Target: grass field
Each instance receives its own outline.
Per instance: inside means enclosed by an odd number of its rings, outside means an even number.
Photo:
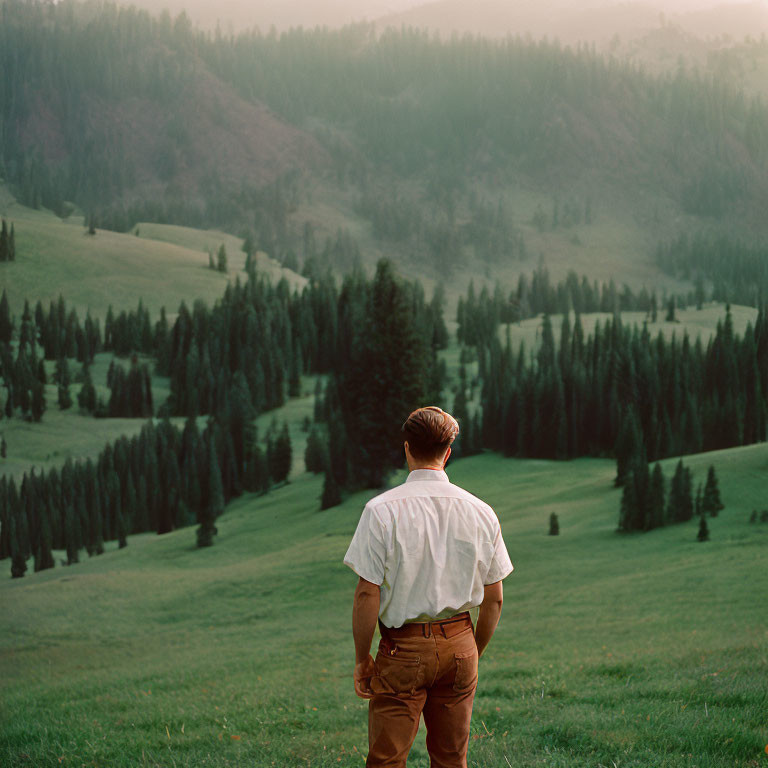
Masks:
[[[25,298],[33,304],[40,298],[47,310],[48,302],[63,294],[68,306],[76,308],[82,320],[87,310],[103,319],[110,304],[117,311],[135,309],[140,299],[149,308],[154,321],[163,305],[171,316],[175,314],[182,299],[190,305],[197,297],[211,304],[222,296],[228,279],[244,278],[245,254],[241,251],[242,240],[222,232],[197,230],[185,227],[144,223],[138,224],[140,236],[97,229],[96,236],[86,235],[82,217],[74,215],[63,221],[49,211],[32,209],[22,206],[6,194],[0,195],[0,214],[15,224],[17,257],[15,263],[0,263],[0,286],[7,291],[12,313],[21,314]],[[285,275],[295,285],[304,285],[304,279],[278,265],[260,253],[257,259],[258,268],[273,278]],[[223,242],[228,250],[228,276],[208,269],[208,248],[216,250]]]
[[[648,331],[653,339],[661,332],[668,341],[674,336],[679,342],[687,332],[692,343],[700,337],[705,347],[710,338],[715,334],[718,323],[724,321],[726,314],[725,304],[711,303],[704,306],[699,310],[692,308],[677,311],[677,320],[673,322],[666,322],[663,310],[659,315],[655,323],[648,323]],[[524,320],[517,324],[510,324],[509,331],[513,349],[517,349],[520,343],[524,342],[527,350],[536,349],[540,343],[543,318],[541,316]],[[733,305],[731,309],[734,331],[741,336],[750,322],[754,326],[758,313],[756,308]],[[580,317],[585,336],[591,334],[598,322],[604,327],[606,322],[612,319],[612,315],[607,313],[593,313]],[[625,326],[642,328],[647,315],[643,312],[623,312],[620,317]],[[554,315],[550,318],[556,341],[559,341],[563,315]],[[499,332],[502,342],[506,339],[507,325],[502,325]],[[570,319],[572,331],[575,317],[571,313]]]
[[[350,607],[356,577],[340,563],[368,493],[357,494],[335,509],[318,512],[321,479],[304,474],[265,497],[243,497],[219,519],[216,545],[196,551],[194,529],[129,537],[129,547],[68,567],[1,581],[0,667],[2,714],[0,764],[10,766],[362,766],[366,747],[366,705],[352,693]],[[595,459],[563,463],[506,460],[491,454],[463,460],[448,468],[453,480],[486,498],[497,509],[515,570],[505,583],[505,606],[500,627],[483,659],[473,718],[470,766],[593,768],[735,768],[766,764],[768,667],[765,596],[768,592],[768,526],[747,522],[752,508],[764,508],[768,445],[687,458],[698,483],[710,463],[716,464],[726,509],[710,523],[712,542],[698,544],[694,522],[641,535],[616,535],[619,492],[611,487],[614,463]],[[428,763],[421,732],[408,765],[424,768]],[[561,536],[547,537],[547,517],[556,510],[561,522]]]

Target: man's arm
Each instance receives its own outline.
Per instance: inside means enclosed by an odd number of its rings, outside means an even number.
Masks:
[[[375,671],[373,658],[370,653],[371,646],[380,608],[380,587],[360,577],[355,592],[353,604],[353,635],[355,647],[356,661],[354,676],[355,692],[362,698],[371,698],[372,694],[370,680]]]
[[[484,599],[480,606],[475,633],[475,638],[479,656],[483,653],[491,638],[497,626],[501,613],[503,601],[503,591],[502,580],[484,587]]]

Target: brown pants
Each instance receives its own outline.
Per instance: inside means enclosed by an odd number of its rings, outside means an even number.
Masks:
[[[371,682],[374,695],[369,704],[369,751],[366,764],[367,768],[402,768],[417,733],[422,711],[427,731],[426,743],[431,761],[431,768],[466,768],[466,761],[472,708],[478,677],[478,655],[470,615],[466,613],[444,621],[421,624],[408,624],[394,630],[380,625],[382,636],[375,661],[376,673]]]

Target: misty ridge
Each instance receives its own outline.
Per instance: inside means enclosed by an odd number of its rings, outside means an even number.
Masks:
[[[543,253],[557,277],[573,268],[606,279],[623,268],[623,279],[638,287],[653,272],[656,248],[682,235],[729,238],[748,246],[765,236],[766,109],[757,92],[732,86],[764,65],[765,42],[733,47],[736,74],[710,74],[683,63],[657,74],[634,62],[604,56],[590,47],[514,38],[492,41],[468,36],[440,41],[427,32],[404,28],[379,32],[370,25],[265,34],[251,32],[232,37],[199,31],[183,14],[175,19],[107,5],[4,3],[3,60],[2,138],[6,177],[24,204],[49,208],[64,216],[76,205],[104,227],[126,232],[138,221],[214,226],[252,238],[259,250],[296,267],[315,242],[323,263],[342,270],[389,249],[401,264],[422,264],[429,280],[440,274],[463,276],[476,269],[511,280],[520,266],[533,270]]]

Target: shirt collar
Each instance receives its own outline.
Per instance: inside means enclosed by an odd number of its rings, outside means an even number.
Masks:
[[[424,481],[437,481],[448,482],[449,479],[445,471],[441,470],[425,469],[418,469],[410,471],[405,482]]]

